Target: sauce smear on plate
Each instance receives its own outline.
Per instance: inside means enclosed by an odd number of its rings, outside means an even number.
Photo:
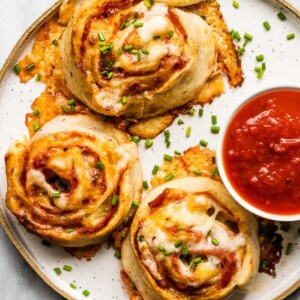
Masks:
[[[225,171],[234,189],[249,203],[266,212],[284,215],[291,215],[300,213],[300,90],[292,89],[278,89],[259,94],[247,103],[235,114],[228,127],[225,135],[223,147],[223,158]]]

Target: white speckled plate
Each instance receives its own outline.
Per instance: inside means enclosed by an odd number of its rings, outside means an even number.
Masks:
[[[300,84],[300,13],[283,10],[288,19],[283,22],[278,19],[277,14],[283,8],[273,0],[239,0],[240,8],[236,10],[232,5],[232,1],[220,0],[221,8],[229,28],[233,28],[243,34],[247,32],[254,35],[254,39],[246,46],[246,52],[242,57],[245,81],[242,87],[237,89],[227,89],[226,93],[209,105],[204,106],[204,117],[193,116],[183,116],[185,125],[179,127],[176,122],[170,127],[171,135],[171,146],[167,151],[164,145],[164,139],[162,135],[156,137],[152,149],[144,150],[143,143],[140,143],[140,153],[145,179],[149,180],[153,165],[162,163],[162,159],[164,152],[172,154],[174,150],[183,150],[198,143],[200,139],[208,140],[210,148],[215,149],[218,137],[209,132],[211,114],[217,114],[221,127],[223,119],[239,102],[246,95],[254,90],[280,84]],[[41,244],[41,239],[27,232],[7,209],[3,200],[0,206],[1,210],[0,219],[7,234],[24,257],[41,277],[58,292],[68,299],[83,299],[82,291],[86,289],[90,291],[89,299],[129,299],[119,274],[121,264],[114,256],[113,250],[107,250],[105,244],[90,263],[84,260],[80,261],[66,253],[63,249],[55,246],[46,247]],[[36,30],[51,14],[57,10],[58,5],[55,5],[32,26],[30,30],[26,32],[12,53],[0,74],[0,135],[1,139],[0,148],[0,198],[5,199],[6,187],[4,156],[12,140],[27,133],[24,122],[26,113],[30,111],[30,104],[40,93],[44,87],[42,83],[38,83],[33,80],[25,84],[20,84],[19,80],[12,71],[13,64],[30,51]],[[289,256],[283,255],[281,260],[277,267],[277,278],[272,278],[264,274],[259,274],[251,291],[247,294],[234,293],[229,299],[249,300],[282,299],[294,290],[300,286],[300,236],[296,234],[300,223],[296,221],[289,232],[284,234],[283,247],[291,240],[294,244],[294,251]],[[260,82],[256,77],[254,68],[257,64],[254,57],[259,54],[264,54],[267,67],[264,77]],[[56,267],[61,267],[65,264],[73,266],[72,272],[63,272],[59,277],[52,269]],[[269,32],[265,30],[262,24],[266,19],[273,26]],[[292,32],[296,33],[296,39],[287,42],[286,35]],[[192,132],[190,138],[185,137],[186,126],[192,126]],[[68,285],[73,281],[78,287],[75,291]]]

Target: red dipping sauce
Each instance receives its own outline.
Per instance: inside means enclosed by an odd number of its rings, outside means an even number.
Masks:
[[[292,89],[277,89],[260,94],[249,101],[234,115],[225,133],[222,152],[224,168],[227,176],[233,188],[243,199],[257,208],[268,213],[284,215],[295,215],[300,213],[300,90]]]

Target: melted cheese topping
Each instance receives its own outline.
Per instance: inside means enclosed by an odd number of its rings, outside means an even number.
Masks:
[[[221,275],[222,271],[221,263],[224,257],[218,253],[223,252],[234,254],[236,260],[240,260],[240,256],[236,254],[246,245],[246,241],[241,233],[236,234],[228,227],[223,223],[216,219],[221,209],[208,195],[180,195],[174,198],[175,200],[158,208],[145,219],[139,231],[138,235],[144,237],[144,241],[138,244],[144,263],[152,274],[157,279],[162,276],[157,270],[159,264],[165,264],[172,279],[180,283],[184,283],[190,286],[197,287],[209,282],[216,282]],[[193,256],[190,264],[180,256],[182,252],[182,247],[187,247],[189,254]],[[193,263],[193,259],[201,256],[202,262],[195,265]],[[172,253],[166,256],[163,254],[167,252]],[[214,211],[210,216],[209,211]],[[178,247],[178,241],[182,244]],[[177,229],[180,225],[182,229]]]

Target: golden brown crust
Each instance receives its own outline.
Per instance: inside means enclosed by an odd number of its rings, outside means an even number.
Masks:
[[[236,51],[235,45],[233,43],[232,37],[229,33],[226,23],[220,10],[220,5],[216,0],[212,0],[210,4],[208,1],[199,2],[201,3],[188,7],[192,11],[205,18],[206,22],[210,25],[215,34],[218,52],[218,56],[219,66],[228,77],[230,85],[233,87],[241,86],[244,80],[241,66],[241,62]]]
[[[236,286],[245,287],[257,273],[259,261],[259,245],[257,237],[257,224],[255,218],[236,203],[231,197],[221,183],[208,178],[183,177],[158,186],[150,191],[143,200],[134,219],[130,232],[122,247],[122,263],[125,270],[145,300],[160,299],[192,299],[196,300],[211,299],[221,299],[230,293]],[[188,246],[188,256],[192,255],[191,266],[185,264],[186,257],[179,256],[184,246]],[[201,257],[201,262],[195,266],[193,262],[196,257]],[[210,212],[211,206],[215,208],[213,213],[206,216],[206,210]],[[212,239],[218,237],[219,244],[212,244]],[[222,268],[218,269],[218,261],[222,261]],[[178,241],[183,241],[179,247],[174,244]],[[163,250],[159,250],[158,246],[162,246]]]
[[[8,185],[6,200],[6,205],[16,216],[22,225],[31,231],[56,244],[68,247],[79,247],[100,243],[109,234],[133,215],[132,201],[139,202],[142,188],[142,178],[136,145],[129,140],[128,135],[107,124],[101,119],[91,115],[70,115],[68,116],[59,116],[40,129],[29,142],[25,139],[13,143],[6,155],[6,170]],[[114,203],[112,199],[116,194],[118,201]]]

